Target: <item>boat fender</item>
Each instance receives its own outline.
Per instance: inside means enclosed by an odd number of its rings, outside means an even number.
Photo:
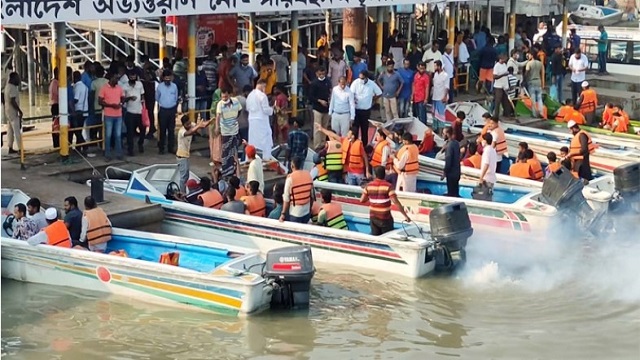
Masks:
[[[127,258],[128,256],[127,252],[125,250],[121,249],[120,250],[112,251],[108,254],[111,255],[118,256]]]
[[[165,252],[160,255],[159,263],[164,264],[176,266],[179,266],[179,253],[177,252]]]

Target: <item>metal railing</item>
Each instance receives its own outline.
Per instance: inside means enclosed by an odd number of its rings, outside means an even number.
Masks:
[[[135,52],[141,55],[145,55],[144,52],[139,49],[133,44],[132,44],[125,38],[118,33],[117,32],[113,34],[119,39],[124,42],[125,46],[126,45]],[[161,67],[159,61],[157,61],[153,59],[149,59],[149,61],[157,67],[159,68]],[[124,53],[125,52],[119,49],[120,51]],[[104,40],[104,35],[103,38]]]

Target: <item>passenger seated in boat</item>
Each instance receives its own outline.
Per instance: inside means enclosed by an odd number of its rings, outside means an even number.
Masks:
[[[567,116],[570,112],[574,110],[573,106],[573,102],[572,99],[566,99],[563,106],[559,108],[555,116],[555,120],[561,122],[565,122],[565,116]]]
[[[246,186],[246,191],[250,194],[243,197],[242,200],[246,206],[246,214],[262,217],[266,217],[266,203],[262,193],[259,190],[259,182],[252,179]]]
[[[311,208],[315,198],[313,183],[310,173],[302,168],[303,164],[303,159],[299,157],[294,157],[291,164],[293,172],[287,176],[283,196],[283,210],[279,219],[281,222],[285,220],[285,214],[289,215],[289,221],[301,223],[305,224],[309,222]]]
[[[94,198],[89,196],[84,199],[85,210],[82,220],[82,227],[79,241],[83,243],[88,241],[88,247],[90,251],[101,252],[105,252],[107,246],[107,242],[111,240],[112,236],[112,226],[104,210],[98,207]]]
[[[317,218],[316,224],[322,226],[330,227],[331,228],[348,230],[348,226],[344,217],[341,205],[338,203],[332,203],[332,191],[328,189],[323,189],[321,192],[323,203],[320,208]]]
[[[276,206],[271,211],[268,216],[268,218],[273,219],[279,219],[281,214],[282,214],[283,202],[284,182],[278,182],[274,185],[273,192],[273,199]]]
[[[608,102],[610,103],[606,103],[602,116],[602,120],[599,124],[600,127],[606,129],[611,129],[613,124],[612,116],[613,112],[613,103]]]
[[[534,173],[530,165],[527,161],[527,159],[524,153],[520,153],[517,158],[517,162],[511,165],[509,171],[509,175],[515,177],[526,179],[530,179],[530,180],[534,178]]]
[[[562,167],[562,163],[558,161],[557,156],[554,151],[550,151],[547,155],[548,165],[545,170],[545,178],[550,176],[551,174],[556,172]]]
[[[310,219],[312,224],[317,224],[320,211],[321,205],[318,201],[316,201],[312,204],[310,213],[311,217]]]
[[[518,155],[525,152],[525,151],[529,149],[528,147],[528,143],[526,142],[521,142],[518,144],[519,152],[518,150]]]
[[[314,168],[310,172],[311,176],[314,181],[328,181],[329,177],[328,172],[325,168],[324,163],[324,159],[317,152],[313,157],[314,164],[315,164]]]
[[[229,179],[229,186],[230,188],[234,188],[235,190],[236,195],[235,200],[241,200],[242,197],[248,195],[245,188],[241,186],[240,185],[240,180],[239,178],[235,176],[231,176]]]
[[[204,207],[216,209],[220,210],[224,202],[224,198],[217,188],[217,184],[212,184],[210,179],[207,177],[202,177],[200,183],[202,191],[194,202],[195,205],[199,205]]]
[[[246,214],[246,207],[245,203],[236,199],[237,195],[236,190],[232,185],[227,190],[225,194],[227,202],[223,206],[222,204],[221,210],[241,214]]]
[[[623,110],[621,105],[616,104],[613,108],[612,117],[612,131],[619,133],[627,133],[630,122],[629,119],[628,114]]]
[[[201,185],[197,180],[193,179],[189,179],[186,184],[187,192],[187,194],[184,198],[184,200],[190,203],[194,203],[197,199],[199,195],[203,192]]]
[[[528,149],[524,151],[524,154],[528,164],[531,165],[531,169],[533,170],[533,180],[541,181],[543,179],[544,175],[540,161],[537,158],[534,153],[532,149]]]
[[[466,117],[466,114],[462,111],[458,111],[456,114],[456,118],[452,125],[453,134],[453,138],[459,142],[461,142],[464,140],[463,127],[463,123]]]
[[[567,123],[573,120],[576,124],[581,125],[585,124],[586,122],[584,115],[580,113],[579,108],[578,106],[574,106],[573,109],[568,111],[564,118],[563,122]]]
[[[45,213],[45,218],[48,225],[37,234],[27,239],[27,242],[31,245],[46,244],[60,247],[71,248],[71,236],[64,222],[64,221],[58,219],[58,214],[56,208],[48,208]]]
[[[436,150],[435,136],[433,131],[431,127],[427,125],[427,128],[424,133],[422,141],[420,145],[419,150],[420,155],[429,156],[433,156]]]
[[[476,143],[469,143],[468,146],[468,156],[462,161],[462,165],[465,166],[480,169],[481,161],[482,156],[479,154],[477,152],[478,147]]]
[[[559,149],[560,155],[560,161],[563,166],[567,169],[571,169],[571,161],[568,157],[569,150],[568,147],[564,146]]]
[[[26,216],[27,212],[27,209],[24,203],[20,203],[15,205],[13,214],[15,218],[15,223],[13,233],[11,237],[14,239],[22,240],[26,240],[31,237],[35,235],[39,232],[38,227],[34,220]]]
[[[397,198],[395,191],[390,183],[385,180],[385,170],[383,166],[379,166],[374,169],[375,179],[369,183],[364,189],[360,202],[363,203],[369,202],[371,235],[381,235],[394,229],[394,220],[391,213],[391,204],[394,203],[405,218],[406,222],[410,222],[411,220],[406,213],[403,206]]]

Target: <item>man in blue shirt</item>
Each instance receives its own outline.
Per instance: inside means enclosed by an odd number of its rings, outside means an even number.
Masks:
[[[362,61],[362,52],[358,51],[354,53],[354,58],[353,63],[351,66],[352,73],[354,77],[354,78],[358,75],[364,70],[368,69],[366,64]]]
[[[484,25],[483,27],[477,28],[476,27],[476,31],[474,35],[473,34],[473,39],[475,43],[476,47],[476,49],[481,49],[485,47],[487,40],[487,38]]]
[[[398,108],[397,99],[402,89],[404,80],[402,78],[395,70],[395,62],[392,60],[388,60],[386,64],[387,70],[378,77],[378,84],[382,89],[383,105],[385,112],[386,121],[390,121],[394,119],[398,118]]]
[[[290,166],[292,159],[298,157],[304,159],[306,158],[309,146],[309,135],[301,129],[304,125],[304,118],[290,117],[288,121],[292,130],[289,132],[288,137],[286,156],[287,166],[291,170]]]
[[[159,84],[156,90],[156,101],[159,107],[158,116],[159,127],[160,129],[158,144],[159,154],[165,154],[165,143],[167,143],[167,148],[170,154],[174,152],[175,140],[175,126],[178,97],[178,87],[172,80],[172,74],[170,70],[164,70],[162,74],[163,76],[163,82]]]
[[[398,73],[401,77],[404,83],[398,98],[398,114],[400,118],[408,117],[411,101],[413,84],[413,80],[415,75],[415,71],[411,69],[411,62],[406,58],[403,62],[403,67],[398,70]]]

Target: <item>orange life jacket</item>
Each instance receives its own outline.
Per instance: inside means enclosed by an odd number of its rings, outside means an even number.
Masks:
[[[467,158],[466,160],[470,162],[474,168],[479,169],[480,169],[482,156],[477,153],[475,153]],[[463,162],[464,163],[464,159]]]
[[[326,203],[321,206],[321,210],[324,210],[326,214],[326,224],[319,224],[329,227],[339,229],[348,229],[348,226],[344,217],[341,205],[337,203]]]
[[[165,252],[160,255],[159,263],[164,264],[172,265],[175,266],[179,266],[179,253],[177,252]]]
[[[531,166],[530,164],[526,163],[517,162],[517,163],[512,164],[509,170],[509,175],[515,177],[517,177],[525,179],[532,179],[532,175]]]
[[[559,108],[557,114],[556,112],[555,120],[558,121],[565,121],[565,118],[567,114],[574,110],[573,106],[569,105],[566,105]]]
[[[342,145],[340,142],[333,140],[329,140],[327,143],[327,152],[325,158],[325,162],[324,166],[327,171],[343,171],[343,164]]]
[[[211,208],[220,210],[224,203],[224,199],[218,190],[210,189],[210,190],[202,193],[198,197],[203,203],[203,207]]]
[[[593,143],[591,138],[589,134],[583,130],[581,130],[575,134],[571,141],[570,146],[570,154],[574,154],[571,159],[575,161],[584,159],[584,157],[581,153],[580,134],[584,134],[587,138],[588,142],[588,150],[591,155],[595,151],[596,147]]]
[[[551,173],[554,173],[558,171],[562,166],[563,165],[559,162],[556,162],[548,164],[548,168]]]
[[[507,153],[508,148],[507,143],[506,137],[503,129],[499,127],[498,126],[495,130],[497,134],[496,138],[493,139],[496,145],[495,144],[495,149],[498,156],[500,157]]]
[[[234,199],[234,200],[239,201],[243,198],[242,197],[246,196],[248,195],[245,188],[241,186],[237,189],[236,190],[236,195]]]
[[[533,172],[533,180],[541,180],[544,178],[544,174],[542,168],[542,166],[538,159],[534,157],[534,158],[526,160],[528,161],[526,162],[530,165]]]
[[[613,107],[609,108],[610,107],[605,107],[602,117],[602,124],[603,126],[606,125],[612,126],[613,124],[612,116],[613,112]]]
[[[323,181],[328,181],[329,175],[328,177],[328,172],[323,165],[324,164],[318,164],[314,167],[316,167],[318,171],[317,177],[312,180],[316,181],[314,180]]]
[[[582,97],[582,101],[580,105],[580,113],[585,114],[595,112],[597,105],[597,96],[595,90],[591,89],[587,89],[582,91],[581,95]]]
[[[627,118],[623,115],[622,114],[617,116],[612,116],[612,123],[616,125],[613,131],[619,133],[627,133],[628,131],[628,122]]]
[[[365,163],[363,161],[363,152],[362,154],[363,146],[361,140],[357,139],[351,143],[346,137],[342,143],[342,162],[344,166],[348,171],[357,172],[363,172],[365,167]],[[346,158],[348,154],[349,158]]]
[[[312,223],[316,224],[318,220],[318,216],[321,209],[321,206],[317,201],[312,204],[312,205],[310,213]]]
[[[419,172],[419,150],[415,144],[408,144],[410,145],[405,145],[398,151],[397,155],[397,159],[401,159],[406,151],[408,153],[408,157],[406,162],[404,168],[400,169],[394,166],[395,171],[399,174],[404,173],[407,175],[417,175]]]
[[[313,181],[311,177],[309,172],[304,170],[297,170],[288,175],[292,183],[290,195],[291,202],[294,206],[299,205],[304,205],[308,204],[311,200],[311,195],[313,187]]]
[[[389,146],[389,142],[385,139],[376,144],[370,163],[372,167],[376,167],[382,165],[382,161],[383,153],[384,148]],[[392,158],[390,156],[386,159],[385,168],[390,171],[393,161]]]
[[[266,217],[266,203],[264,198],[262,194],[258,192],[256,195],[250,195],[243,197],[243,201],[245,202],[247,209],[250,215],[262,217]]]
[[[573,120],[576,124],[581,125],[585,124],[586,122],[584,115],[580,112],[572,108],[571,110],[570,110],[565,114],[564,121],[568,123],[569,121]]]
[[[429,152],[432,151],[435,146],[434,133],[431,131],[427,133],[426,132],[419,148],[419,152],[420,154],[424,154]]]
[[[71,248],[71,241],[69,232],[66,226],[62,220],[57,220],[57,221],[47,226],[43,230],[46,234],[48,239],[47,244],[53,246],[63,247],[67,248]]]
[[[90,210],[85,210],[84,215],[87,219],[88,223],[87,235],[87,240],[90,245],[95,245],[107,242],[112,239],[112,227],[105,212],[100,208],[97,207]]]

